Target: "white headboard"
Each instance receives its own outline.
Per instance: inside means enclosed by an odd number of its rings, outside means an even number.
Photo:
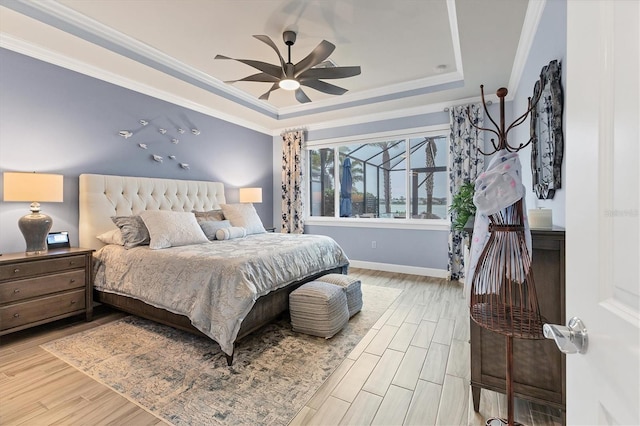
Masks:
[[[153,178],[83,174],[79,178],[79,242],[81,247],[98,249],[104,245],[95,236],[116,228],[110,217],[137,214],[145,210],[202,211],[218,209],[220,204],[225,204],[224,187],[220,182],[195,181]]]

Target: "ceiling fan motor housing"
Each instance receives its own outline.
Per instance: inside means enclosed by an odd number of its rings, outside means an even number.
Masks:
[[[294,44],[296,40],[296,33],[293,31],[284,31],[283,34],[283,40],[287,46],[290,46]]]

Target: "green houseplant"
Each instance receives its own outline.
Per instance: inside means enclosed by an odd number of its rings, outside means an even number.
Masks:
[[[475,192],[474,184],[470,182],[465,182],[459,189],[457,193],[453,196],[451,204],[448,211],[453,214],[453,219],[452,226],[454,230],[462,231],[470,217],[474,216],[476,211],[476,207],[473,201],[474,192]]]

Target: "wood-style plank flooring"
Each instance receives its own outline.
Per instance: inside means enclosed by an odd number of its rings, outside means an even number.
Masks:
[[[460,284],[439,279],[352,268],[350,273],[368,284],[398,288],[405,290],[299,413],[292,413],[292,425],[482,425],[489,416],[505,416],[505,396],[482,390],[480,413],[475,413],[470,403],[469,380],[469,338],[468,315]],[[121,318],[123,314],[99,308],[92,323],[69,319],[0,337],[0,425],[152,425],[165,424],[162,420],[40,348],[40,344]],[[516,399],[516,420],[529,425],[561,425],[561,412]]]

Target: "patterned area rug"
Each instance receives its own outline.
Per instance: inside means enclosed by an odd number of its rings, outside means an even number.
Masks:
[[[364,306],[362,311],[353,317],[342,331],[329,340],[293,332],[288,320],[280,320],[243,339],[237,346],[232,368],[227,366],[225,358],[218,345],[210,340],[132,316],[42,345],[45,349],[96,380],[106,385],[147,410],[175,425],[217,424],[236,425],[286,425],[296,414],[400,294],[401,290],[362,284]]]

